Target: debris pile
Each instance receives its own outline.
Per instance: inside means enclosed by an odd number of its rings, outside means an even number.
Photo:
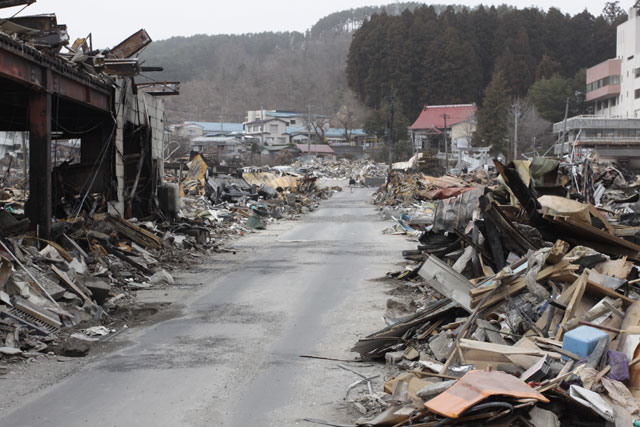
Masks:
[[[601,425],[622,419],[630,426],[640,413],[640,291],[638,275],[640,258],[638,185],[637,177],[619,167],[593,164],[588,161],[569,167],[553,159],[536,159],[531,162],[519,161],[506,166],[495,161],[497,174],[480,173],[434,178],[418,174],[397,174],[374,196],[383,211],[396,219],[397,226],[388,232],[406,235],[417,241],[417,249],[402,252],[409,264],[405,270],[388,274],[418,292],[409,305],[390,301],[385,328],[359,340],[352,349],[364,360],[381,360],[401,371],[384,384],[384,394],[364,392],[352,401],[363,415],[355,424],[368,426],[397,425],[449,425],[462,423],[516,425]]]
[[[301,175],[309,175],[317,177],[340,180],[348,180],[352,178],[363,185],[374,187],[378,187],[384,182],[387,173],[386,166],[382,164],[377,164],[370,160],[366,159],[355,160],[353,161],[346,159],[333,160],[319,157],[313,158],[301,158],[292,164],[292,169],[297,173]]]
[[[135,56],[153,41],[143,28],[112,48],[108,49],[94,49],[91,35],[85,38],[78,38],[72,44],[66,26],[58,23],[56,14],[42,14],[29,16],[13,16],[7,19],[3,19],[0,25],[0,37],[6,45],[16,41],[21,42],[22,49],[29,49],[29,54],[44,55],[54,59],[64,66],[86,73],[97,82],[110,85],[114,76],[133,76],[138,75],[143,71],[162,71],[157,67],[144,67],[140,58]],[[152,94],[178,94],[180,87],[179,82],[170,82],[158,83],[138,83],[139,88]],[[14,6],[18,3],[11,3],[0,7]],[[34,3],[25,1],[21,3]]]
[[[183,184],[183,196],[179,197],[179,191],[169,191],[160,204],[164,209],[147,218],[126,220],[110,213],[83,213],[77,217],[54,222],[52,240],[46,241],[29,236],[22,205],[9,199],[0,212],[0,230],[5,237],[0,243],[0,353],[11,360],[20,360],[40,354],[52,352],[66,356],[83,356],[89,351],[88,342],[101,341],[126,328],[127,324],[111,316],[130,306],[134,299],[134,291],[173,285],[174,280],[169,270],[201,259],[202,254],[226,250],[224,243],[232,237],[266,228],[268,222],[284,218],[293,218],[315,209],[320,201],[339,189],[319,189],[315,184],[316,179],[283,175],[275,171],[248,172],[243,175],[209,174],[205,163],[195,159]],[[193,170],[201,167],[203,172],[199,175]]]

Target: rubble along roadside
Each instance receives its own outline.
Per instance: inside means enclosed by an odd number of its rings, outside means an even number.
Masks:
[[[405,249],[406,268],[388,273],[389,278],[412,291],[389,300],[383,326],[371,325],[374,332],[360,339],[352,349],[361,361],[380,361],[396,373],[383,379],[363,376],[353,364],[354,383],[345,399],[356,426],[449,425],[457,423],[516,425],[572,425],[588,422],[596,426],[626,419],[631,425],[640,413],[638,364],[640,357],[639,264],[638,193],[640,182],[633,171],[589,160],[575,166],[558,159],[539,158],[505,165],[495,161],[495,170],[434,177],[420,172],[395,172],[373,197],[385,217],[395,219],[396,225],[383,231],[413,241],[415,249]],[[309,423],[339,425],[330,421],[307,419]]]
[[[284,177],[265,171],[261,177],[247,176],[254,181],[253,187],[239,174],[231,184],[226,177],[209,176],[207,181],[219,185],[221,192],[216,194],[198,183],[184,189],[176,204],[180,208],[171,219],[162,211],[151,217],[126,219],[104,212],[55,222],[52,240],[36,239],[23,229],[3,230],[5,236],[0,242],[0,374],[8,371],[11,364],[28,362],[42,358],[74,358],[87,356],[94,347],[110,348],[106,343],[126,329],[140,323],[163,307],[136,305],[136,293],[150,290],[169,289],[177,285],[173,274],[213,256],[232,256],[234,250],[227,247],[233,239],[268,227],[273,221],[296,218],[317,208],[318,204],[340,188],[319,188],[312,177],[289,176],[287,188],[269,188],[267,181]],[[13,201],[0,212],[15,223],[23,223],[23,205]]]

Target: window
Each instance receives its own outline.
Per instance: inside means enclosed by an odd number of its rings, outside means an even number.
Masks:
[[[276,124],[273,124],[269,125],[269,132],[272,133],[277,133],[278,131],[278,125]]]
[[[640,78],[640,68],[636,68],[634,71],[635,77],[636,78]]]
[[[640,89],[636,89],[634,92],[634,98],[636,99],[640,98]]]
[[[278,137],[277,139],[279,144],[286,144],[286,137]]]
[[[615,85],[620,84],[620,79],[621,79],[619,75],[612,75],[588,84],[587,87],[587,92],[593,91],[605,86],[611,85]]]
[[[267,137],[266,140],[268,143],[272,143],[274,142],[274,138],[272,137]]]
[[[617,103],[617,97],[615,97],[610,99],[610,106],[612,107],[616,105]]]
[[[608,108],[608,100],[604,100],[602,103],[602,108],[604,109]]]
[[[600,110],[602,109],[602,105],[601,101],[598,101],[596,105],[596,110]]]

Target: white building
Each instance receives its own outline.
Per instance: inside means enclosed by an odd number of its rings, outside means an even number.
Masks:
[[[572,117],[565,121],[554,124],[553,130],[559,137],[558,142],[554,147],[555,155],[570,155],[576,162],[595,151],[601,161],[616,161],[635,168],[640,168],[640,18],[636,6],[629,9],[628,20],[617,27],[616,58],[609,59],[588,69],[586,79],[586,100],[593,104],[593,115]]]
[[[306,124],[308,113],[288,110],[255,110],[247,112],[246,122],[249,123],[263,120],[278,119],[284,120],[287,124],[287,126],[295,126],[303,124]]]
[[[640,18],[637,8],[633,7],[629,9],[628,20],[617,27],[617,34],[616,57],[603,62],[588,69],[586,82],[587,86],[586,100],[593,103],[594,115],[598,116],[636,118],[640,117]]]

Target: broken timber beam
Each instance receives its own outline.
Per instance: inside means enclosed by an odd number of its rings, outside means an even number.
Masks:
[[[163,246],[163,240],[159,237],[149,231],[142,228],[126,220],[114,215],[108,215],[106,219],[117,231],[138,244],[145,247],[150,247],[156,249],[161,249]]]

